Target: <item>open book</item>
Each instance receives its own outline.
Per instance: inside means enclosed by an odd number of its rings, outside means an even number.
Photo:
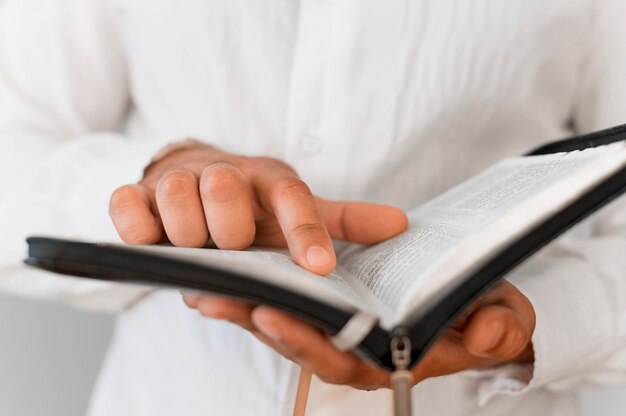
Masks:
[[[523,260],[577,222],[626,190],[626,129],[625,125],[597,133],[552,143],[523,156],[505,159],[485,171],[409,212],[410,227],[405,233],[374,246],[349,246],[339,254],[337,269],[328,278],[314,275],[294,264],[287,252],[252,248],[245,251],[176,248],[168,246],[135,246],[101,243],[95,244],[36,237],[29,238],[29,255],[26,264],[60,273],[92,278],[214,292],[256,303],[268,304],[296,315],[327,332],[339,348],[354,350],[372,362],[389,369],[417,363],[437,337],[476,297]]]

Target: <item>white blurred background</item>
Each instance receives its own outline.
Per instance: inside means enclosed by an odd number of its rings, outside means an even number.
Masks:
[[[85,416],[88,399],[101,361],[104,356],[112,331],[113,316],[82,312],[60,305],[16,298],[0,294],[0,416]]]

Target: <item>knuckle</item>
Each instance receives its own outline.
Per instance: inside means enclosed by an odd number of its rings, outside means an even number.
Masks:
[[[218,162],[206,167],[202,173],[200,191],[202,196],[211,199],[231,199],[234,191],[241,189],[241,185],[243,178],[239,170],[234,166],[225,162]]]
[[[294,176],[295,177],[287,177],[277,182],[274,187],[274,191],[276,198],[281,199],[285,197],[307,197],[311,196],[311,192],[307,184],[301,180]]]
[[[162,197],[174,199],[186,196],[195,191],[196,184],[194,174],[185,170],[173,170],[164,174],[159,181],[157,188],[157,194]]]
[[[268,170],[279,170],[286,171],[290,173],[294,173],[295,171],[292,166],[281,160],[275,158],[267,157],[255,157],[253,160],[253,164],[258,168],[263,170],[267,169]]]
[[[324,227],[321,223],[314,223],[302,223],[297,225],[290,229],[290,233],[297,235],[309,235],[316,234],[325,233],[326,231]]]

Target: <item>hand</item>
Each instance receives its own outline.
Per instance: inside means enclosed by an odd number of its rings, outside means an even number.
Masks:
[[[531,338],[535,325],[534,309],[526,297],[507,281],[501,281],[474,303],[435,344],[412,371],[416,383],[427,378],[455,373],[463,370],[486,368],[509,362],[532,363],[534,359]],[[328,383],[349,385],[356,388],[370,390],[389,386],[389,373],[364,361],[354,353],[338,351],[321,331],[284,313],[266,306],[255,306],[210,295],[183,294],[183,299],[190,308],[194,308],[207,317],[229,320],[252,332],[257,338],[283,355],[316,374],[319,378]]]
[[[122,186],[113,193],[110,203],[110,216],[121,238],[129,244],[153,244],[169,240],[174,245],[184,247],[205,247],[210,239],[219,249],[244,249],[253,244],[257,246],[288,247],[295,263],[315,273],[325,275],[335,269],[336,259],[331,238],[365,244],[376,243],[403,232],[407,226],[407,216],[399,209],[388,206],[356,202],[337,202],[314,197],[308,187],[290,166],[278,160],[264,157],[245,157],[228,154],[210,146],[199,143],[192,148],[179,149],[150,166],[139,184]]]

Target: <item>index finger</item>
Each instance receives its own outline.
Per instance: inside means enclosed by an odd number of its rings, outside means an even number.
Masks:
[[[286,239],[290,252],[296,263],[312,272],[322,275],[329,274],[336,266],[336,257],[331,238],[319,213],[315,199],[308,186],[293,173],[282,169],[271,169],[256,177],[253,184],[263,208],[275,216]]]

